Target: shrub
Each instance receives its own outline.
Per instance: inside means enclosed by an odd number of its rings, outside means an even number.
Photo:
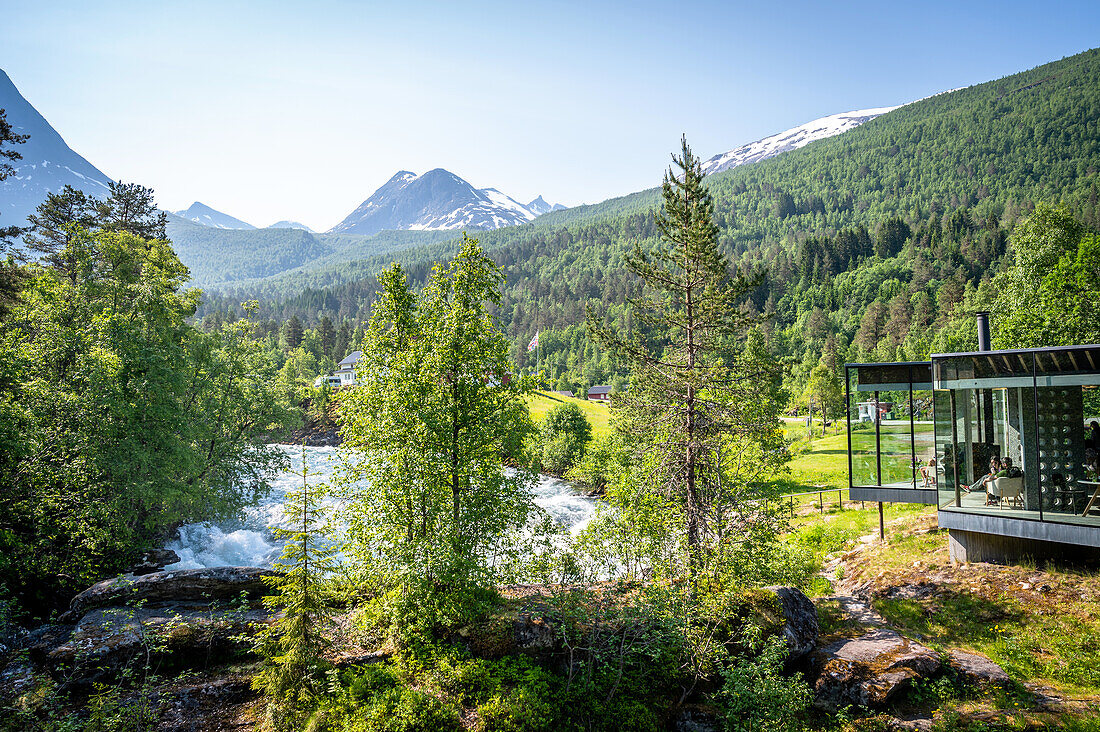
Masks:
[[[797,729],[799,719],[811,702],[811,694],[808,685],[800,678],[785,677],[781,674],[787,650],[783,637],[774,636],[762,641],[759,630],[751,627],[746,630],[743,642],[750,651],[723,670],[723,683],[716,696],[719,707],[725,719],[725,729],[730,731],[781,732]]]

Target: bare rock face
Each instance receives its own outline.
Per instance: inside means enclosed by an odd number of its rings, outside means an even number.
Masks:
[[[116,673],[130,665],[152,659],[179,666],[200,667],[224,658],[237,650],[246,650],[252,636],[268,622],[269,614],[263,610],[212,606],[199,603],[175,603],[158,607],[110,607],[93,609],[84,615],[68,639],[51,650],[47,656],[48,666],[73,670],[82,680],[91,681]]]
[[[243,596],[251,598],[269,594],[270,590],[262,579],[267,576],[278,576],[274,570],[254,567],[218,567],[186,570],[160,571],[138,576],[125,576],[102,581],[82,592],[73,599],[69,610],[73,616],[79,616],[93,608],[116,606],[133,606],[140,602],[205,602],[234,599]]]
[[[931,676],[940,670],[941,663],[937,654],[930,649],[907,639],[889,628],[877,627],[857,638],[840,640],[820,649],[815,659],[818,675],[815,685],[815,706],[826,711],[834,711],[846,705],[869,707],[881,707],[916,678]]]
[[[947,664],[954,672],[967,681],[976,686],[986,689],[1005,686],[1010,683],[1010,678],[1000,666],[984,655],[957,650],[952,650],[948,653]]]
[[[806,595],[796,588],[784,587],[769,587],[775,593],[779,601],[784,621],[781,630],[789,651],[788,664],[797,663],[810,655],[815,649],[819,632],[819,623],[816,605]]]

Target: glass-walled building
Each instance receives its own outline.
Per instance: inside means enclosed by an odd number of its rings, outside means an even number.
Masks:
[[[1100,448],[1100,346],[1068,347],[937,355],[932,358],[936,407],[935,430],[937,447],[945,459],[944,479],[938,483],[940,509],[944,512],[1100,527],[1100,483],[1097,478],[1097,452]],[[990,479],[991,466],[999,464],[996,472],[1004,479]]]
[[[910,363],[850,364],[846,365],[850,491],[851,499],[891,502],[933,503],[937,501],[931,365],[927,362]]]
[[[1040,555],[1044,546],[1064,554],[1077,552],[1056,545],[1100,547],[1100,477],[1097,470],[1100,451],[1100,345],[1077,346],[933,355],[930,362],[903,364],[848,364],[849,456],[853,499],[938,503],[940,526],[951,529],[952,553],[962,560],[1016,554]]]

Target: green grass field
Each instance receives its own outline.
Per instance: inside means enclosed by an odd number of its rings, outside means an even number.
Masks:
[[[537,424],[541,423],[548,412],[556,406],[566,403],[575,403],[583,412],[592,428],[593,438],[597,438],[610,433],[610,409],[609,404],[582,399],[563,397],[548,392],[538,391],[527,398],[527,403],[532,420]]]

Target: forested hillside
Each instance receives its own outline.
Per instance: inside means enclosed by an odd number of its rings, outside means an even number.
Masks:
[[[915,102],[840,135],[756,164],[740,167],[709,179],[723,251],[742,269],[759,268],[765,275],[749,306],[775,316],[767,334],[771,350],[800,364],[795,379],[802,379],[824,353],[833,364],[847,358],[911,358],[927,356],[936,335],[968,294],[1005,267],[1010,231],[1039,202],[1062,204],[1089,228],[1100,226],[1097,173],[1100,168],[1100,50],[1093,50],[1009,77]],[[527,340],[540,328],[544,371],[564,389],[613,379],[616,369],[584,334],[585,305],[626,320],[623,303],[633,287],[623,268],[623,255],[635,244],[645,248],[657,241],[653,215],[658,195],[654,189],[593,206],[546,215],[533,224],[478,234],[482,244],[508,275],[499,315],[520,366],[525,365]],[[377,288],[372,274],[393,260],[402,262],[414,287],[424,282],[434,261],[453,255],[454,240],[347,263],[333,262],[325,272],[338,285],[316,288],[323,279],[312,272],[270,281],[254,292],[268,299],[261,310],[273,335],[292,314],[309,324],[321,317],[364,321]],[[221,318],[247,289],[224,298],[209,296],[206,312]]]

